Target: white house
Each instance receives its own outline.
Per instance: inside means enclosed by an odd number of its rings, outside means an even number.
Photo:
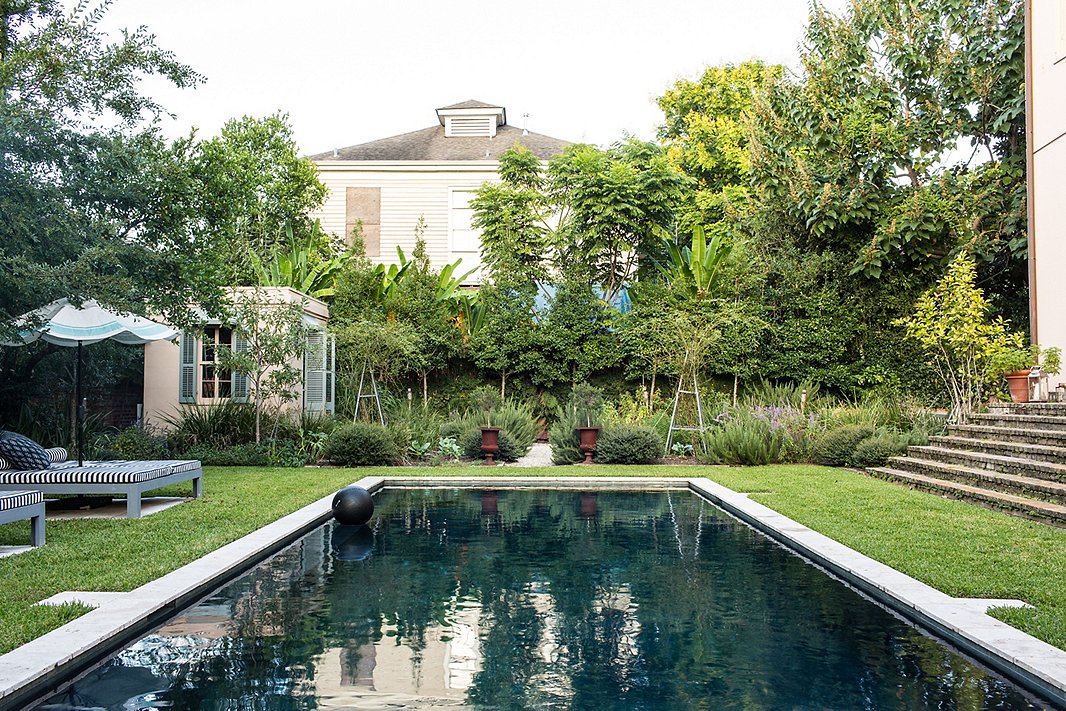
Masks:
[[[385,262],[395,262],[397,244],[409,255],[414,245],[416,226],[424,219],[424,236],[431,261],[436,268],[462,258],[462,273],[480,266],[480,242],[478,232],[470,227],[471,212],[468,203],[474,191],[485,182],[497,180],[498,156],[517,143],[526,147],[544,162],[561,151],[568,142],[510,126],[505,107],[472,100],[436,109],[438,123],[428,128],[310,156],[320,169],[320,178],[330,190],[324,205],[313,217],[320,219],[325,230],[349,238],[356,226],[361,224],[368,257]],[[467,281],[473,284],[480,283],[480,272],[475,272]]]
[[[165,427],[167,417],[175,415],[182,406],[212,405],[228,401],[245,402],[249,398],[250,384],[247,374],[227,371],[219,365],[217,351],[221,345],[241,351],[243,340],[240,328],[202,313],[205,325],[202,330],[192,333],[182,333],[177,342],[160,341],[146,344],[144,358],[144,417],[152,426]],[[309,412],[333,412],[335,397],[335,371],[333,341],[327,332],[330,311],[325,303],[289,287],[260,287],[258,292],[267,303],[302,303],[304,322],[308,329],[308,347],[302,362],[291,363],[304,373],[295,400],[283,405],[291,409],[300,408]],[[255,287],[237,287],[229,290],[234,299],[256,291]]]
[[[1066,65],[1066,0],[1027,0],[1025,5],[1026,25],[1026,113],[1027,117],[1030,320],[1032,339],[1045,347],[1056,346],[1066,350],[1066,202]],[[1061,382],[1066,374],[1061,374],[1055,379]]]

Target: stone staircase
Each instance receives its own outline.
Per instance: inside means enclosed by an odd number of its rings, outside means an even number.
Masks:
[[[1054,525],[1066,527],[1066,403],[1027,403],[994,405],[988,413],[975,415],[967,425],[951,425],[945,435],[930,438],[929,445],[909,447],[906,457],[893,457],[886,466],[866,470],[873,475]]]

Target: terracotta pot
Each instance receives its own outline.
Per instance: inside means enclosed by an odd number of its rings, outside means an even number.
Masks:
[[[499,436],[500,428],[492,427],[480,427],[481,435],[481,452],[486,456],[482,465],[491,466],[496,466],[495,457],[499,450]]]
[[[596,448],[601,427],[579,427],[575,429],[579,434],[579,448],[581,452],[585,457],[583,463],[588,464],[592,464],[593,453]]]
[[[1007,373],[1003,376],[1007,379],[1012,401],[1016,403],[1025,403],[1029,402],[1029,380],[1030,370],[1026,369]]]

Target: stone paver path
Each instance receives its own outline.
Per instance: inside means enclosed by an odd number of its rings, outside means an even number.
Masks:
[[[525,467],[530,467],[553,466],[550,444],[541,442],[535,442],[527,454],[519,459],[515,462],[506,466]]]

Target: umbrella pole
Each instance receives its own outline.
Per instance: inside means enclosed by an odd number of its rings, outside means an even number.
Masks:
[[[82,344],[79,340],[77,347],[76,380],[76,434],[77,450],[79,466],[83,466],[84,462],[83,457],[83,410],[82,387],[82,368],[83,364],[82,351]]]

